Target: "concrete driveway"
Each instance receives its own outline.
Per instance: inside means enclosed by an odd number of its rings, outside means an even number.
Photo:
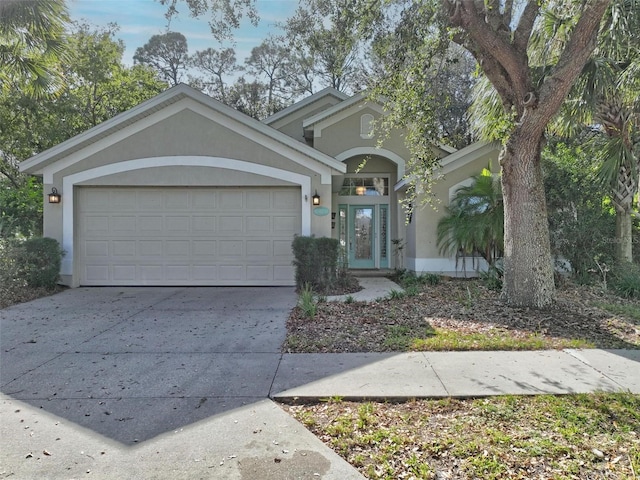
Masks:
[[[287,315],[295,303],[294,291],[288,288],[82,288],[9,309],[8,318],[3,319],[1,340],[2,358],[0,375],[2,393],[67,418],[124,444],[133,444],[202,419],[267,397],[278,366]]]
[[[45,473],[44,478],[65,478],[63,465],[77,465],[81,474],[87,460],[96,478],[100,461],[106,469],[105,478],[212,478],[312,478],[315,472],[326,478],[362,478],[268,399],[282,356],[280,352],[287,316],[297,300],[293,288],[133,288],[77,288],[0,311],[1,331],[0,389],[2,393],[2,449],[16,479]],[[140,455],[145,449],[164,454],[141,462]],[[118,467],[103,458],[108,449],[112,461],[119,454]],[[93,448],[90,461],[78,453]],[[36,429],[41,443],[33,444]],[[67,457],[61,463],[61,449]],[[60,475],[48,476],[60,468]]]

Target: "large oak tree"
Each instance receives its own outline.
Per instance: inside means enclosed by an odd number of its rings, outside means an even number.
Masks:
[[[544,307],[552,303],[555,291],[541,163],[541,151],[547,125],[558,112],[578,76],[594,50],[601,20],[610,0],[589,0],[584,3],[565,45],[554,64],[548,66],[549,72],[541,82],[535,83],[534,66],[530,63],[528,51],[536,21],[541,13],[543,2],[532,0],[526,2],[519,17],[515,19],[514,2],[459,0],[443,0],[450,25],[455,28],[453,39],[473,54],[484,74],[491,82],[501,98],[505,111],[512,113],[514,121],[500,157],[505,214],[504,271],[503,298],[510,303],[523,306]]]

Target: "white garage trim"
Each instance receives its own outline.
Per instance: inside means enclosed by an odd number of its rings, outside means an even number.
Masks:
[[[406,164],[405,160],[397,154],[389,150],[375,147],[355,147],[339,154],[335,157],[337,161],[343,162],[357,155],[375,155],[384,157],[391,161],[397,165],[397,178],[403,178],[405,174]]]
[[[77,281],[73,268],[74,260],[74,186],[78,183],[122,172],[141,169],[168,166],[201,166],[234,170],[245,172],[288,181],[301,187],[301,234],[309,236],[311,232],[311,210],[309,204],[309,199],[311,195],[311,180],[308,176],[259,164],[231,159],[218,157],[186,156],[170,156],[139,159],[115,163],[80,172],[64,177],[63,182],[63,191],[65,198],[63,205],[63,225],[62,246],[66,253],[61,266],[61,275],[73,275],[73,281],[75,285]]]

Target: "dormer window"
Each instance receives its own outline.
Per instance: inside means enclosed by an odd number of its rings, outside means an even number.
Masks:
[[[373,115],[369,114],[362,114],[360,121],[360,134],[361,138],[366,139],[371,139],[374,134],[374,119]]]

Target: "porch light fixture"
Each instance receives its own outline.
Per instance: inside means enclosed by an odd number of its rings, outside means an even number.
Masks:
[[[316,206],[320,205],[320,197],[317,192],[317,189],[315,193],[312,197],[312,203],[315,207]]]
[[[54,204],[59,204],[61,201],[61,195],[54,186],[53,188],[52,186],[52,191],[48,195],[48,202]]]

